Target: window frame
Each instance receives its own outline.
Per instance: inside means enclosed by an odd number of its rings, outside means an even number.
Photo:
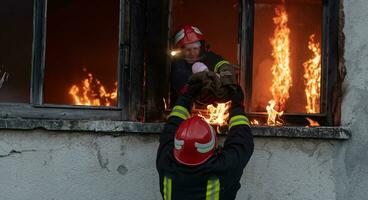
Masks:
[[[339,61],[338,50],[338,41],[340,0],[322,0],[323,11],[322,22],[322,58],[321,95],[321,100],[320,104],[321,108],[321,112],[317,114],[301,113],[284,113],[283,118],[286,121],[303,126],[309,122],[305,119],[308,117],[319,122],[321,126],[340,126],[339,115],[334,112],[342,105],[335,102],[334,95],[334,90],[341,85],[341,81],[338,75],[338,67]],[[250,119],[260,119],[263,121],[267,121],[267,114],[262,113],[250,112],[251,109],[252,81],[253,51],[254,19],[254,0],[239,0],[240,8],[238,42],[239,47],[238,52],[240,70],[239,83],[245,90],[245,109],[246,113]],[[171,22],[172,13],[171,6],[170,4],[168,13],[169,17],[169,32],[172,32]],[[166,41],[171,42],[170,37]],[[168,56],[166,60],[170,60],[170,56]],[[173,0],[170,0],[171,5]]]
[[[111,109],[91,107],[80,108],[76,106],[66,108],[62,106],[55,107],[33,104],[33,100],[29,103],[0,103],[0,129],[29,130],[40,129],[62,133],[72,131],[83,131],[117,135],[129,133],[145,133],[149,134],[161,132],[165,123],[160,123],[135,122],[139,118],[146,120],[151,116],[155,119],[157,113],[163,115],[163,104],[162,97],[169,95],[168,89],[169,59],[168,53],[170,41],[171,28],[170,24],[171,0],[157,1],[138,0],[132,1],[120,0],[120,36],[120,46],[119,65],[121,69],[119,83],[124,85],[118,89],[124,95],[121,104],[122,109]],[[343,127],[266,127],[251,127],[254,136],[265,137],[306,138],[331,139],[349,139],[351,135],[349,128]],[[42,68],[34,68],[35,64],[40,63],[40,51],[35,51],[43,48],[42,44],[43,22],[45,4],[46,0],[34,0],[33,39],[32,75]],[[245,67],[245,53],[251,53],[245,48],[248,43],[245,39],[250,29],[246,29],[252,19],[249,15],[245,15],[245,10],[250,8],[248,3],[253,0],[240,0],[241,12],[239,23],[239,46],[243,71]],[[329,79],[329,85],[341,84],[341,79],[336,72],[332,72],[333,79]],[[32,84],[31,91],[38,89],[32,87],[37,86],[37,76],[32,76]],[[145,54],[149,54],[152,48],[161,50],[157,53],[145,58]],[[337,41],[331,44],[331,49],[337,49]],[[332,10],[339,10],[337,2],[334,7],[328,7]],[[337,30],[330,37],[337,40]],[[331,71],[337,71],[336,65],[332,65]],[[337,26],[338,22],[332,22],[329,26]],[[163,72],[159,77],[156,70]],[[39,98],[31,92],[32,98]],[[146,106],[143,101],[152,102]],[[333,14],[338,17],[338,12]],[[336,63],[340,60],[332,60]],[[332,103],[330,110],[333,110]],[[154,113],[149,113],[154,110]]]
[[[135,120],[136,114],[130,105],[137,105],[140,98],[133,98],[129,96],[129,92],[134,85],[139,85],[140,79],[137,79],[130,71],[130,47],[130,30],[129,11],[130,5],[129,1],[124,0],[120,0],[119,23],[119,52],[115,52],[118,54],[117,76],[118,84],[118,98],[116,107],[92,106],[62,105],[44,104],[43,99],[43,92],[45,61],[46,29],[47,13],[47,0],[34,0],[33,11],[33,25],[32,58],[30,97],[30,103],[22,103],[0,102],[0,118],[7,118],[17,117],[26,118],[36,118],[59,119],[88,119],[111,120]],[[140,89],[137,95],[141,94]]]
[[[338,82],[338,33],[339,11],[339,0],[322,0],[323,11],[322,26],[322,60],[321,93],[321,100],[320,104],[321,108],[321,112],[317,114],[301,113],[284,113],[283,118],[288,121],[298,124],[304,124],[308,121],[304,118],[308,117],[318,121],[323,126],[339,125],[334,120],[333,89]],[[240,82],[245,90],[246,95],[245,104],[246,113],[250,118],[266,120],[267,118],[266,114],[262,114],[255,112],[251,112],[252,87],[253,47],[254,42],[253,38],[254,32],[254,20],[255,4],[254,0],[241,0],[242,5],[240,29],[241,30],[240,37],[241,44],[240,51]]]

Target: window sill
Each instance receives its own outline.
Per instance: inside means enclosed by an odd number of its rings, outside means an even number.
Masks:
[[[8,119],[0,119],[0,129],[11,129],[24,130],[43,129],[53,131],[87,131],[98,132],[116,135],[123,133],[159,133],[163,129],[164,123],[144,123],[140,122],[118,121],[94,120],[57,120],[35,119],[6,118]],[[340,139],[345,140],[350,138],[351,134],[349,129],[345,127],[277,127],[258,126],[252,127],[253,135],[260,137],[276,137],[299,138],[333,139]]]

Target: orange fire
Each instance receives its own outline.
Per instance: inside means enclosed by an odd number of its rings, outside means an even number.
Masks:
[[[266,108],[268,115],[267,124],[270,125],[282,125],[283,123],[283,121],[279,118],[283,115],[283,111],[277,112],[274,108],[276,104],[277,103],[273,100],[270,100],[268,103],[270,104],[266,106]]]
[[[230,106],[230,102],[232,101],[230,101],[225,103],[220,103],[216,106],[212,105],[212,104],[207,106],[208,116],[209,117],[204,116],[201,114],[198,115],[202,117],[208,123],[212,125],[216,125],[221,126],[227,125],[227,120],[229,116],[228,110]]]
[[[306,119],[308,120],[309,124],[309,126],[320,126],[320,124],[318,122],[311,119],[307,117]]]
[[[270,40],[273,49],[272,54],[274,61],[273,65],[271,69],[273,77],[273,83],[270,90],[271,90],[273,99],[269,101],[269,104],[266,109],[268,113],[267,125],[282,125],[283,122],[277,120],[283,113],[287,99],[289,98],[289,90],[292,85],[292,80],[290,66],[290,30],[288,26],[288,16],[284,4],[275,8],[275,13],[276,15],[273,19],[275,26],[275,28],[273,36]]]
[[[255,126],[260,125],[260,122],[258,120],[254,119],[252,121],[251,119],[251,123],[250,121],[251,125],[257,125]]]
[[[314,41],[314,39],[315,35],[313,33],[309,38],[308,46],[309,50],[311,50],[313,54],[313,57],[304,63],[303,63],[305,74],[304,72],[305,86],[306,86],[305,90],[307,102],[306,108],[306,112],[309,113],[319,113],[320,111],[320,92],[321,70],[321,54],[320,43]]]
[[[75,105],[101,106],[111,106],[111,105],[116,103],[117,95],[117,82],[115,82],[115,87],[111,93],[107,92],[105,88],[98,79],[94,79],[93,75],[90,73],[88,73],[87,78],[85,78],[79,86],[76,84],[72,85],[70,89],[69,88],[69,93],[72,97]]]

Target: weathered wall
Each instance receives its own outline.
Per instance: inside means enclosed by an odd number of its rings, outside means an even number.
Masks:
[[[241,181],[242,187],[238,194],[238,199],[258,200],[281,199],[289,199],[358,200],[367,199],[368,193],[368,158],[366,154],[368,143],[368,65],[368,0],[344,0],[345,16],[345,51],[346,67],[348,72],[344,85],[344,93],[342,109],[342,117],[343,125],[349,127],[352,132],[352,138],[347,141],[270,138],[255,138],[255,152],[249,164]],[[135,134],[117,137],[87,133],[67,133],[38,130],[30,131],[22,131],[0,130],[0,199],[4,200],[43,199],[51,200],[72,199],[90,200],[97,199],[112,200],[123,199],[131,200],[138,199],[160,199],[158,188],[158,179],[154,162],[158,139],[157,135],[141,135]]]
[[[18,200],[27,199],[83,199],[87,200],[98,199],[112,200],[123,199],[133,200],[152,199],[160,199],[157,174],[155,168],[155,155],[158,143],[158,135],[130,135],[117,137],[84,133],[69,133],[38,131],[1,131],[0,138],[0,186],[1,190],[0,199]],[[243,186],[238,194],[238,199],[312,199],[335,199],[336,167],[338,163],[336,159],[341,143],[340,141],[269,138],[257,138],[254,155],[241,181]]]
[[[344,95],[342,109],[342,118],[344,125],[350,127],[352,131],[352,137],[345,145],[346,151],[344,155],[341,155],[342,161],[346,166],[340,167],[337,182],[338,199],[343,200],[347,199],[352,200],[360,200],[368,198],[368,157],[367,155],[368,139],[368,65],[368,1],[364,0],[344,0],[345,14],[345,26],[344,31],[346,39],[345,44],[345,56],[347,71],[347,76],[344,85]]]
[[[73,133],[69,134],[41,131],[16,132],[12,131],[1,131],[0,138],[0,200],[58,200],[77,199],[83,200],[154,199],[158,199],[157,175],[154,163],[157,141],[156,136],[145,135],[141,136],[126,136],[118,137]]]
[[[246,188],[242,188],[238,194],[238,199],[257,200],[263,200],[276,199],[280,200],[289,199],[293,199],[314,200],[318,199],[329,200],[336,199],[335,184],[337,175],[335,169],[339,161],[335,158],[339,151],[339,147],[342,141],[311,140],[299,139],[274,139],[276,138],[261,139],[257,138],[255,145],[255,152],[249,164],[246,169],[246,176],[241,179]]]

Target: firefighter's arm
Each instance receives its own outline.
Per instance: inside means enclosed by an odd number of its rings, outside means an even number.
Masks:
[[[223,56],[218,55],[215,53],[211,51],[208,51],[206,55],[206,60],[205,64],[208,66],[211,71],[218,72],[222,65],[229,62],[222,57]]]
[[[186,67],[184,63],[176,60],[172,62],[171,67],[170,77],[171,85],[172,89],[177,93],[180,93],[180,91],[186,84],[188,82],[189,76],[185,69]]]
[[[158,152],[158,157],[163,152],[165,148],[173,145],[174,137],[175,133],[181,122],[189,118],[194,98],[198,95],[200,91],[202,86],[202,82],[197,82],[189,81],[187,85],[185,86],[185,90],[183,94],[179,97],[175,105],[172,110],[161,134],[160,135],[160,144]]]
[[[253,138],[249,124],[250,126],[248,119],[245,114],[243,104],[244,96],[241,87],[237,86],[234,94],[231,99],[232,103],[230,109],[229,130],[228,135],[225,141],[223,151],[223,161],[228,168],[236,167],[240,166],[244,168],[248,162],[253,152],[254,148]]]
[[[219,74],[222,85],[225,86],[229,87],[233,89],[237,83],[235,75],[235,70],[234,65],[231,64],[226,60],[222,57],[212,52],[208,52],[207,57],[209,63],[208,63],[212,71],[213,71]]]
[[[180,96],[179,97],[175,105],[170,113],[167,121],[161,134],[160,135],[160,148],[166,144],[172,142],[173,142],[175,133],[181,122],[189,118],[193,101],[192,97],[186,94]]]

